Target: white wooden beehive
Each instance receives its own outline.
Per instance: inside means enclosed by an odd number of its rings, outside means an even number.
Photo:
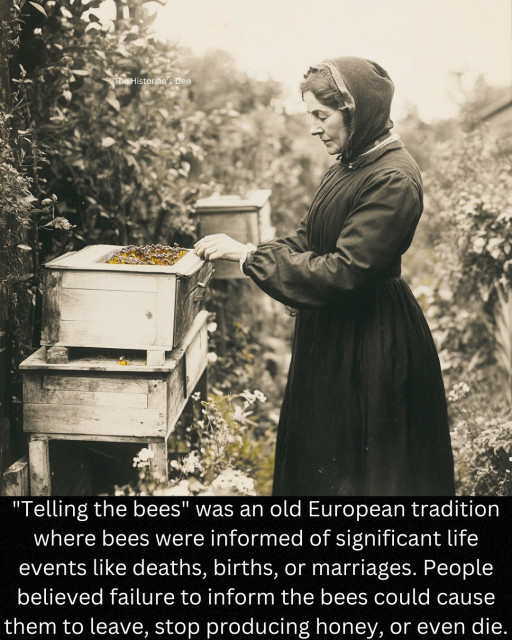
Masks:
[[[46,263],[43,272],[43,300],[41,345],[46,346],[116,348],[166,352],[172,350],[186,332],[199,311],[212,270],[212,264],[200,259],[191,251],[172,266],[107,264],[107,260],[122,247],[112,245],[91,245],[77,252],[73,252]]]

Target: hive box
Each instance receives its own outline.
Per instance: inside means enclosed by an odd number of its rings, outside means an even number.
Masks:
[[[163,363],[163,352],[169,351],[180,341],[199,311],[212,270],[212,265],[190,252],[172,266],[107,264],[106,260],[121,248],[113,245],[91,245],[77,252],[73,252],[46,263],[43,270],[42,345],[49,346],[139,349],[148,351],[148,362]],[[160,355],[152,361],[151,353]]]
[[[251,243],[255,245],[273,238],[275,233],[270,220],[270,190],[253,190],[244,198],[234,195],[220,195],[216,194],[208,198],[198,200],[195,213],[199,237],[219,233],[224,233],[243,243]],[[215,267],[215,279],[224,279],[243,278],[237,262],[217,261]]]
[[[202,378],[204,388],[199,388],[205,396],[207,357],[207,312],[201,310],[177,347],[169,354],[162,366],[147,365],[141,352],[126,353],[127,365],[120,365],[115,357],[110,358],[99,350],[91,350],[88,354],[64,364],[51,364],[46,361],[43,347],[20,364],[23,377],[23,393],[24,431],[29,435],[29,457],[32,495],[51,495],[51,475],[49,467],[48,445],[51,440],[105,441],[114,442],[136,442],[153,450],[152,466],[162,475],[167,476],[167,440],[192,392]]]

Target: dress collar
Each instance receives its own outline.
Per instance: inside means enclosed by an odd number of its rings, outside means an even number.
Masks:
[[[401,148],[404,146],[399,137],[398,134],[388,134],[374,141],[372,145],[360,154],[353,160],[349,162],[343,160],[340,154],[337,158],[343,165],[352,170],[368,165],[376,160],[389,150]]]

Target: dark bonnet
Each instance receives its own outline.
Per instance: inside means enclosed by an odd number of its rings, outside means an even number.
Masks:
[[[302,94],[310,90],[319,102],[331,108],[337,108],[342,110],[348,133],[347,144],[341,154],[342,161],[351,162],[360,154],[372,146],[376,140],[383,137],[394,126],[389,116],[394,90],[394,86],[387,72],[377,63],[359,57],[342,57],[331,60],[325,60],[309,69],[300,87]]]

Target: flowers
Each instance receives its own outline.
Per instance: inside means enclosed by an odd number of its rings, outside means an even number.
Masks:
[[[238,494],[243,495],[255,495],[254,486],[254,480],[246,476],[239,470],[229,468],[222,471],[211,483],[211,488],[214,495]]]
[[[479,254],[483,253],[485,247],[487,243],[485,238],[483,237],[478,237],[474,239],[472,247],[474,253]]]
[[[199,460],[199,452],[195,451],[191,451],[183,460],[182,465],[182,472],[185,474],[193,474],[196,470],[203,471],[203,468]]]
[[[470,391],[470,387],[465,382],[461,382],[454,385],[450,391],[448,397],[449,402],[455,403],[466,397]]]
[[[142,468],[149,467],[151,461],[154,456],[154,452],[147,448],[142,448],[139,452],[133,459],[133,466],[138,468]]]
[[[266,397],[261,391],[257,390],[251,393],[250,391],[246,389],[242,393],[238,394],[250,405],[254,404],[257,401],[266,402]]]

